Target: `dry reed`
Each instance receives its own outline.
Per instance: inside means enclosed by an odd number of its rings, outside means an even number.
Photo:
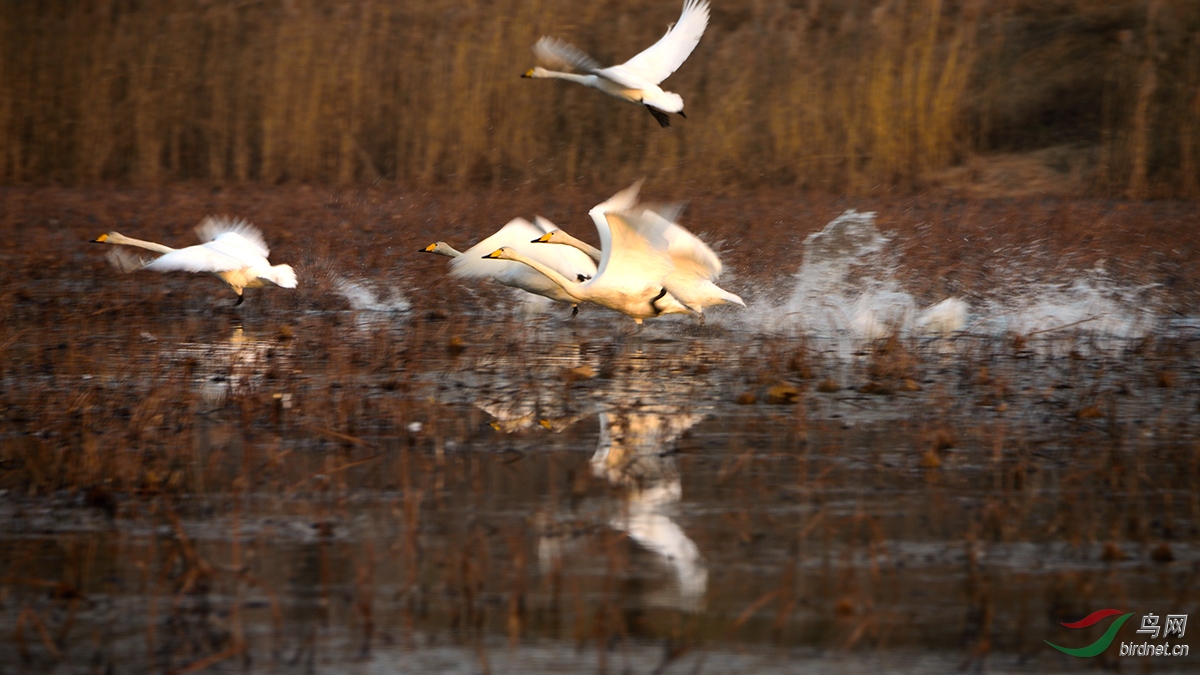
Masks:
[[[174,0],[142,4],[103,0],[84,4],[5,3],[0,9],[0,183],[121,181],[151,185],[173,180],[358,183],[387,179],[409,184],[547,185],[652,176],[661,184],[742,186],[773,184],[862,193],[893,186],[919,187],[969,154],[1076,142],[1085,145],[1096,187],[1137,198],[1154,195],[1200,197],[1200,9],[1188,0],[1056,3],[920,0],[734,4],[714,2],[712,23],[694,55],[667,83],[686,98],[690,118],[663,132],[639,111],[582,88],[516,78],[533,61],[528,46],[542,33],[560,35],[607,62],[619,62],[652,42],[678,13],[677,3],[476,2],[395,3],[373,0],[348,5],[323,0],[229,4]]]

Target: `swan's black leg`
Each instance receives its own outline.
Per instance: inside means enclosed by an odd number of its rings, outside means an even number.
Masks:
[[[669,115],[647,104],[644,105],[650,113],[660,125],[660,127],[666,128],[670,126]]]
[[[240,294],[239,293],[237,300],[234,304],[233,307],[240,306],[244,301],[244,295]]]
[[[687,117],[683,110],[679,110],[681,111],[678,111],[679,116],[685,119],[687,119]]]
[[[651,309],[654,311],[655,315],[661,314],[662,310],[656,306],[656,302],[665,296],[667,292],[664,286],[659,294],[654,297],[650,302]]]
[[[573,305],[572,308],[571,318],[575,318],[577,315],[579,310],[578,309],[578,305]]]

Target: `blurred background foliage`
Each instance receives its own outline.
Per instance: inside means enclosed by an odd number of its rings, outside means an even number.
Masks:
[[[614,0],[358,0],[52,0],[0,3],[0,183],[300,182],[346,184],[391,180],[411,185],[532,186],[623,182],[646,174],[664,184],[693,184],[717,191],[769,185],[848,193],[919,189],[988,172],[987,157],[1025,157],[1094,195],[1200,198],[1200,2],[1189,0],[714,0],[710,27],[692,56],[665,86],[683,95],[689,117],[662,131],[645,111],[576,85],[518,78],[534,62],[528,47],[543,33],[563,37],[607,64],[623,61],[653,42],[679,14],[681,2]]]

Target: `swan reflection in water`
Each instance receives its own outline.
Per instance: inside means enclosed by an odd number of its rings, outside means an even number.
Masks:
[[[672,414],[645,412],[599,413],[600,439],[591,463],[593,473],[625,488],[625,502],[623,510],[609,520],[610,526],[628,533],[634,541],[661,557],[670,565],[677,581],[680,608],[692,610],[702,609],[709,575],[696,545],[669,515],[682,498],[682,487],[676,459],[669,454],[673,444],[683,432],[704,418],[702,414]]]
[[[248,394],[258,390],[272,373],[277,373],[291,362],[291,348],[277,341],[256,339],[246,334],[241,325],[235,327],[227,341],[180,343],[168,353],[169,357],[182,363],[190,380],[204,401],[210,405],[220,405],[231,397]],[[291,395],[283,394],[282,404],[287,407]]]
[[[456,374],[460,384],[456,389],[470,397],[470,403],[493,418],[490,424],[494,429],[508,434],[543,428],[558,432],[595,413],[597,407],[587,392],[576,392],[579,396],[572,396],[571,382],[579,377],[570,373],[595,373],[579,345],[564,342],[538,356],[532,361],[511,358],[506,355],[484,356],[470,370]],[[453,401],[452,393],[444,400]]]
[[[641,409],[637,412],[619,411],[599,413],[600,435],[597,448],[590,461],[592,473],[620,489],[622,500],[617,512],[608,518],[607,525],[626,534],[641,547],[656,555],[669,566],[674,582],[672,589],[650,593],[646,599],[652,605],[695,611],[703,609],[707,588],[708,572],[698,546],[671,517],[682,497],[681,479],[676,460],[672,455],[673,445],[682,433],[702,419],[705,415],[658,412],[651,412]],[[539,542],[539,559],[545,570],[554,568],[563,554],[564,545],[562,528],[547,528]]]
[[[582,419],[595,415],[600,423],[598,445],[590,462],[591,472],[616,488],[621,500],[616,509],[604,503],[605,510],[616,514],[604,517],[603,527],[620,530],[639,546],[667,564],[674,581],[671,588],[648,596],[652,604],[692,611],[703,607],[709,575],[699,549],[673,518],[682,497],[681,477],[673,452],[679,436],[703,419],[713,389],[702,366],[718,356],[695,344],[680,345],[668,343],[648,352],[617,347],[597,349],[573,342],[559,342],[515,359],[508,353],[482,355],[470,367],[454,373],[452,386],[443,388],[443,401],[466,400],[492,417],[491,426],[504,433],[560,432]],[[594,530],[570,526],[568,514],[539,514],[539,560],[544,569],[555,569],[572,546],[571,537]]]

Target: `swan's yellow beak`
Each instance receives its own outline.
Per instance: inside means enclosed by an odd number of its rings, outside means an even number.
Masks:
[[[549,243],[551,236],[554,233],[550,232],[552,233],[547,233],[543,235],[537,239],[534,240],[530,243]]]
[[[551,423],[547,420],[543,419],[539,421],[539,425],[547,429],[553,430]]]
[[[435,243],[431,243],[431,244],[424,248],[419,251],[421,252],[433,252],[436,248],[437,244]]]
[[[493,258],[500,258],[502,254],[502,249],[498,249],[482,257],[485,259]]]
[[[521,75],[522,78],[532,78],[533,76],[533,69],[531,68]]]
[[[105,243],[108,238],[108,234],[106,233],[98,236],[96,239],[92,240],[93,243]]]

